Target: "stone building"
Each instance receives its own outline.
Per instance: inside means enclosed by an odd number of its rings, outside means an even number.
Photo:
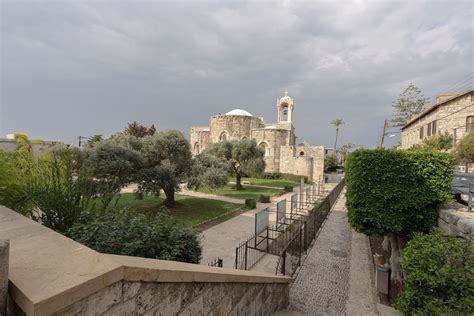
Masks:
[[[453,138],[456,145],[463,136],[474,130],[474,88],[463,93],[455,94],[446,94],[438,96],[435,104],[427,106],[424,111],[412,118],[402,127],[401,142],[401,148],[409,148],[414,145],[422,143],[424,139],[447,131]]]
[[[279,172],[307,176],[310,180],[317,181],[323,175],[324,165],[324,147],[311,145],[305,142],[296,146],[296,137],[293,124],[294,101],[286,91],[284,96],[277,100],[277,123],[266,123],[263,118],[254,116],[245,110],[236,109],[221,115],[215,115],[211,117],[209,126],[201,127],[192,127],[190,133],[190,141],[194,155],[198,154],[211,144],[223,141],[238,141],[244,139],[255,139],[258,145],[265,150],[266,172]]]

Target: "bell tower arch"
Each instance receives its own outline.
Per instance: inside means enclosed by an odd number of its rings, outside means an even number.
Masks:
[[[292,97],[288,96],[288,92],[286,91],[285,90],[285,95],[281,98],[277,100],[278,123],[283,122],[287,122],[292,123],[293,114],[294,106],[294,101]]]

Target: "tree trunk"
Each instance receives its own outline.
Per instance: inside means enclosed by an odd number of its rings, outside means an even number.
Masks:
[[[241,176],[240,172],[237,172],[236,175],[236,189],[242,189],[241,180]]]
[[[335,152],[337,150],[337,146],[338,136],[339,129],[337,126],[336,131],[336,136],[334,148]]]
[[[399,244],[398,235],[392,233],[387,236],[390,243],[391,251],[390,261],[391,273],[391,279],[398,282],[402,281],[401,266],[400,267],[401,258]]]
[[[165,196],[166,196],[165,205],[168,207],[173,207],[175,204],[175,191],[173,190],[164,190]]]

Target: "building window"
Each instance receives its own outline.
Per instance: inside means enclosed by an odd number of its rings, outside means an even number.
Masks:
[[[466,132],[469,132],[474,131],[474,116],[470,116],[466,117]]]
[[[427,128],[427,135],[428,137],[431,136],[432,128],[432,123],[428,123]]]
[[[436,135],[437,131],[437,122],[436,120],[432,122],[432,135]]]
[[[419,131],[419,139],[423,139],[424,137],[424,127],[421,127]]]
[[[302,156],[304,156],[304,151],[301,151],[299,155]]]

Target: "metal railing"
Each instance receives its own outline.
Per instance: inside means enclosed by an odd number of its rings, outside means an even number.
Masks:
[[[328,215],[332,207],[336,201],[345,185],[344,180],[342,180],[325,198],[310,211],[308,216],[303,217],[303,221],[301,225],[296,226],[289,239],[283,244],[285,245],[278,254],[280,258],[278,260],[276,268],[276,274],[289,275],[293,276],[297,269],[301,264],[302,256],[306,253]]]
[[[217,267],[221,267],[222,269],[223,265],[223,259],[222,259],[218,257],[212,260],[212,261],[208,263],[208,266]]]

